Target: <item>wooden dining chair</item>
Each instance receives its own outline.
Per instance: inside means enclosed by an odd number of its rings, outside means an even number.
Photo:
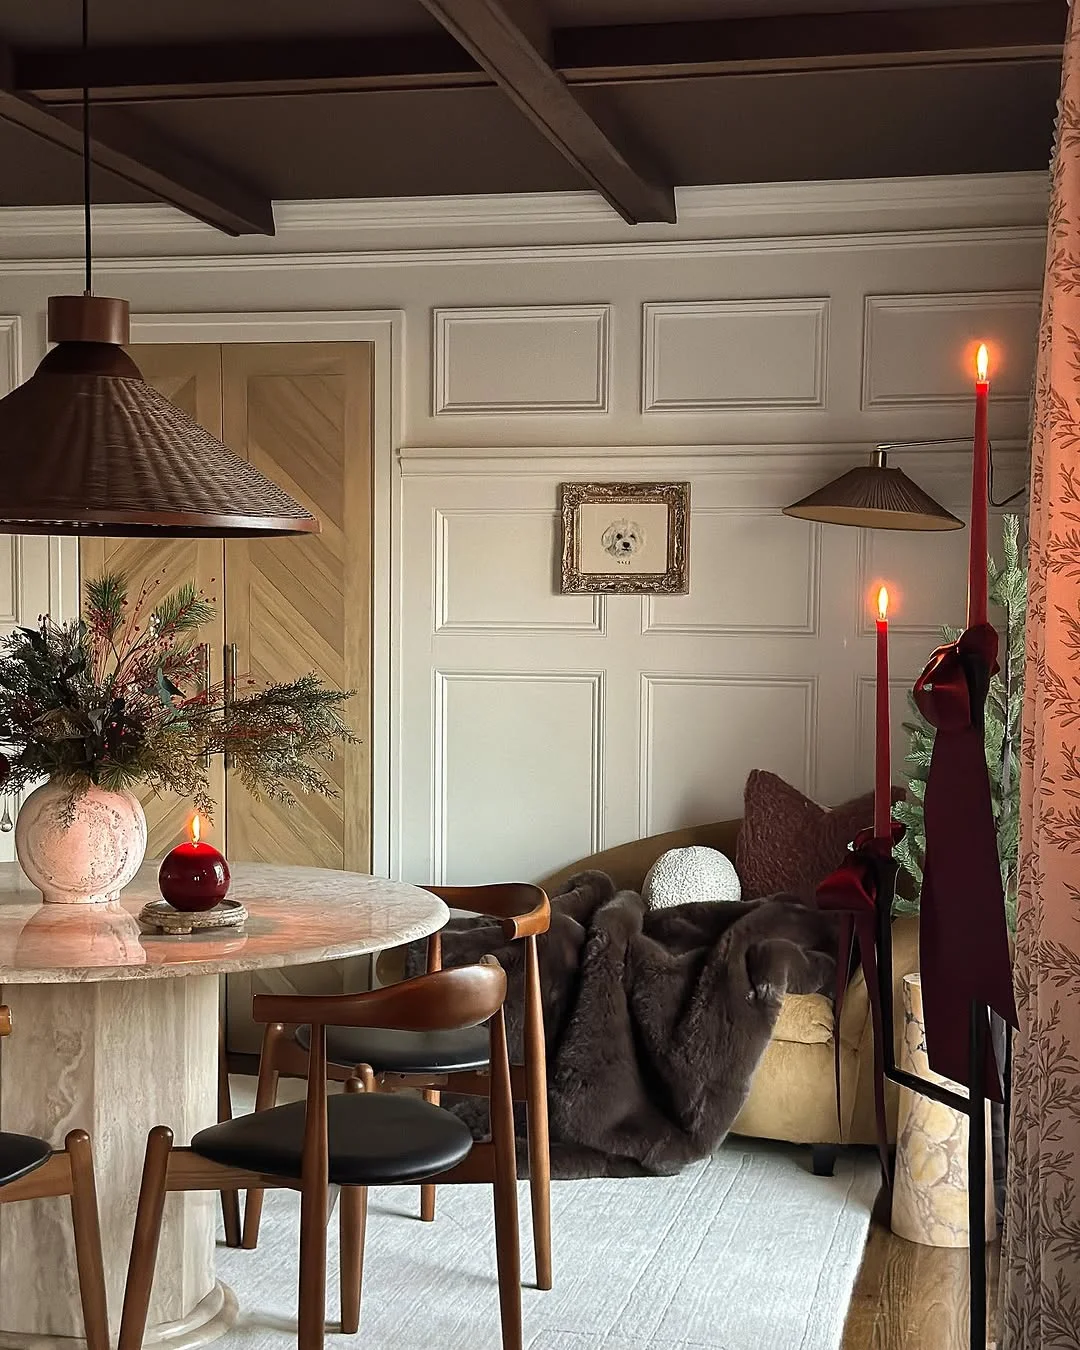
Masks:
[[[9,1132],[0,1132],[0,1204],[62,1196],[70,1196],[77,1268],[87,1350],[109,1350],[110,1343],[103,1261],[92,1152],[89,1135],[78,1128],[67,1134],[64,1149],[55,1151],[43,1139]],[[11,1034],[12,1020],[9,1008],[0,1005],[0,1036]]]
[[[188,1148],[173,1148],[171,1130],[160,1125],[149,1133],[117,1350],[139,1350],[145,1330],[165,1198],[168,1191],[285,1188],[299,1190],[301,1197],[298,1350],[323,1350],[325,1326],[326,1236],[330,1184],[339,1186],[342,1331],[358,1330],[369,1185],[413,1184],[439,1174],[449,1180],[477,1180],[471,1157],[474,1147],[469,1128],[449,1111],[415,1097],[369,1091],[358,1077],[347,1081],[345,1094],[327,1095],[327,1027],[334,1026],[456,1033],[479,1025],[488,1039],[491,1132],[496,1161],[493,1186],[499,1295],[503,1350],[522,1350],[521,1305],[513,1112],[503,1007],[507,980],[497,961],[487,956],[479,964],[435,972],[368,993],[353,995],[257,995],[253,1001],[253,1019],[266,1024],[295,1023],[311,1027],[306,1100],[238,1117],[196,1133]]]
[[[425,887],[450,907],[499,919],[505,939],[523,941],[525,961],[523,1063],[510,1065],[513,1098],[526,1102],[530,1191],[536,1276],[539,1289],[552,1288],[550,1201],[550,1166],[545,1039],[537,935],[548,931],[551,911],[546,893],[534,885],[515,883],[465,887]],[[341,1082],[370,1072],[376,1087],[421,1089],[427,1101],[438,1103],[442,1091],[462,1095],[487,1095],[488,1046],[478,1028],[427,1033],[329,1026],[327,1040],[330,1076]],[[256,1111],[274,1106],[279,1076],[302,1077],[307,1074],[307,1030],[271,1024],[266,1030],[260,1062]],[[257,1245],[262,1197],[254,1190],[246,1197],[242,1246],[251,1250]],[[431,973],[441,968],[442,948],[440,932],[427,939],[427,971]],[[421,1218],[434,1219],[436,1186],[430,1183],[421,1186]],[[487,1167],[486,1181],[494,1176],[494,1154],[480,1147],[474,1152],[473,1168]]]
[[[221,1016],[219,1023],[217,1074],[217,1119],[219,1123],[230,1121],[233,1116],[227,1057],[225,1019]],[[235,1190],[223,1190],[220,1195],[225,1242],[228,1247],[237,1248],[241,1245],[241,1217],[239,1197]]]

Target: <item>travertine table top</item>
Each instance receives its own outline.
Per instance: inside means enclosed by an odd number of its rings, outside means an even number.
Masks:
[[[444,925],[450,913],[441,900],[417,886],[354,873],[307,867],[233,863],[230,897],[243,901],[249,916],[243,930],[181,936],[143,933],[136,917],[146,901],[159,898],[157,879],[159,861],[147,862],[115,905],[45,904],[16,863],[0,864],[0,984],[59,983],[206,975],[320,962],[375,952],[429,935]]]

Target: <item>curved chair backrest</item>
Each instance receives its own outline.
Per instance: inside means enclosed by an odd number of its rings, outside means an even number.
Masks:
[[[253,1017],[256,1022],[327,1026],[382,1028],[407,1031],[449,1031],[477,1025],[490,1019],[502,1006],[506,991],[506,976],[495,957],[484,957],[479,964],[440,970],[365,993],[342,995],[289,995],[259,994],[253,998]]]
[[[536,885],[524,883],[497,883],[477,886],[428,886],[424,888],[441,899],[450,907],[500,919],[506,938],[513,940],[536,935],[547,931],[550,925],[550,907],[546,893]]]

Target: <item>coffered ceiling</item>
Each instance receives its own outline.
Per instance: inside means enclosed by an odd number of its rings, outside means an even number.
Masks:
[[[918,0],[875,0],[872,12],[853,0],[228,0],[91,0],[91,52],[85,65],[78,50],[79,7],[75,0],[6,0],[0,8],[0,205],[48,205],[79,201],[80,88],[85,72],[92,88],[95,198],[104,202],[165,200],[231,233],[270,233],[273,200],[595,189],[629,222],[672,220],[676,185],[1041,169],[1049,158],[1066,10],[1065,0],[992,0],[946,7]]]

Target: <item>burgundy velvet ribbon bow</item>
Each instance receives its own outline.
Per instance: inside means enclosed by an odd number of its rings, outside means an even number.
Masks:
[[[998,637],[992,626],[985,624],[968,629],[956,642],[937,648],[914,687],[914,699],[923,715],[937,730],[924,800],[926,850],[920,909],[920,960],[924,1019],[929,1065],[936,1072],[961,1084],[970,1079],[970,1019],[972,1002],[987,1004],[1012,1026],[1017,1026],[1000,865],[984,741],[982,710],[990,677],[996,672]],[[986,1037],[986,1096],[1001,1101],[1001,1085],[990,1037]]]
[[[818,886],[816,896],[819,909],[840,915],[834,1006],[834,1059],[838,1121],[842,1138],[840,1021],[850,972],[853,943],[857,941],[859,958],[864,977],[872,1017],[874,1068],[873,1076],[877,1146],[884,1181],[891,1187],[891,1177],[885,1099],[885,1032],[878,970],[876,940],[877,912],[881,863],[889,854],[891,847],[903,837],[904,827],[893,821],[891,841],[876,840],[871,829],[863,829],[856,837],[843,864]]]

